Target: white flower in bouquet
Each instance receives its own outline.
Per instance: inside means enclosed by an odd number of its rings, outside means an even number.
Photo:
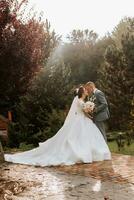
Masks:
[[[89,101],[87,101],[84,106],[84,110],[88,112],[91,111],[89,112],[93,111],[93,110],[95,106],[95,104],[93,102]]]

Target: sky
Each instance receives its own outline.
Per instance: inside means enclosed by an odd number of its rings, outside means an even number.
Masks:
[[[99,34],[100,36],[104,36],[106,33],[111,32],[114,28],[124,16],[134,17],[134,0],[29,0],[29,5],[32,6],[34,5],[34,9],[39,12],[42,11],[44,12],[44,16],[50,21],[52,29],[54,29],[57,34],[62,35],[64,39],[73,29],[86,29],[93,30]]]

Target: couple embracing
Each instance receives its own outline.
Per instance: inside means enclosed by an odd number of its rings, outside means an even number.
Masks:
[[[42,143],[39,143],[39,147],[32,150],[21,153],[17,153],[13,155],[5,154],[5,160],[10,162],[24,164],[40,166],[45,166],[68,165],[72,165],[76,163],[91,163],[95,161],[111,160],[111,154],[108,147],[106,135],[105,130],[105,122],[109,117],[109,113],[107,101],[105,97],[104,93],[96,88],[94,82],[89,82],[84,85],[78,88],[76,95],[73,101],[67,116],[63,125],[60,129],[53,137]]]

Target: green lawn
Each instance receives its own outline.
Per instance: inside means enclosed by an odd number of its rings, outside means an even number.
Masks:
[[[19,148],[15,148],[3,147],[5,153],[13,153],[27,151],[32,149],[35,148],[32,144],[30,144],[26,145],[25,143],[21,143]]]
[[[116,153],[128,155],[134,155],[134,142],[129,146],[126,145],[123,149],[122,147],[120,151],[119,152],[118,147],[116,141],[112,141],[114,142],[108,142],[109,147],[111,151],[111,152]]]
[[[114,142],[108,142],[108,145],[111,151],[111,152],[116,153],[128,155],[134,155],[134,142],[129,146],[126,145],[123,149],[122,147],[120,151],[119,152],[116,141],[112,141]],[[13,152],[11,153],[15,152],[18,152],[30,150],[34,148],[35,147],[31,144],[27,145],[23,143],[20,145],[20,148],[13,148],[13,149],[5,147],[4,148],[5,153],[8,153]]]

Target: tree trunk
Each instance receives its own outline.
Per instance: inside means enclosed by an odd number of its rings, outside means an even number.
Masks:
[[[0,143],[0,163],[3,163],[4,161],[4,154],[1,142]]]

